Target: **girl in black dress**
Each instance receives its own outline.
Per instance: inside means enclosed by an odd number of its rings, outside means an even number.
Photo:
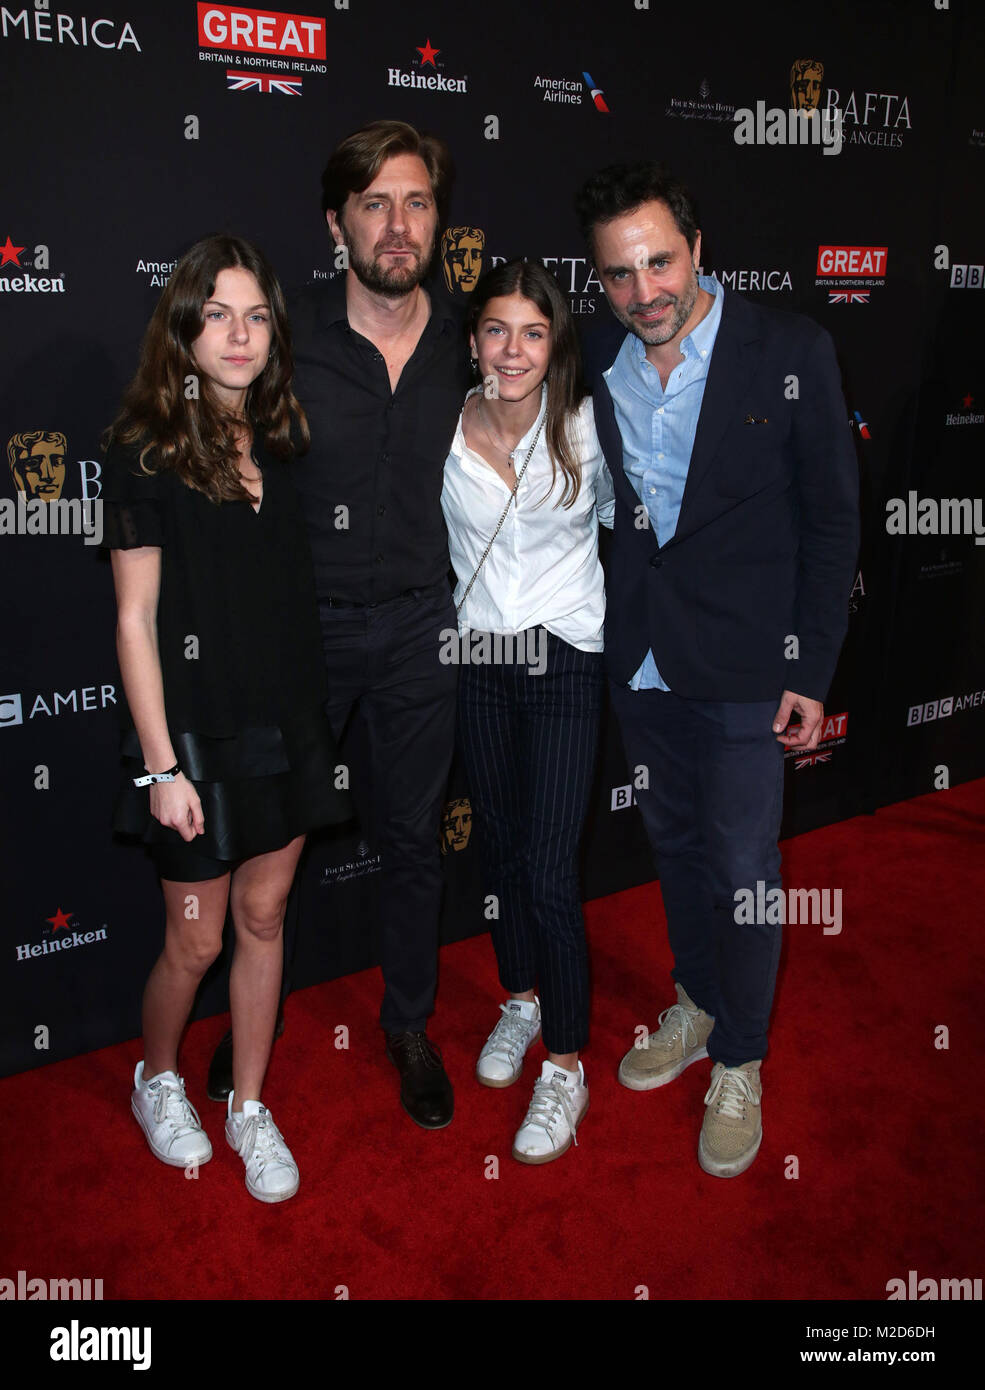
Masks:
[[[226,1138],[245,1160],[247,1189],[262,1202],[293,1197],[299,1185],[297,1165],[260,1097],[280,998],[283,911],[307,830],[350,815],[331,730],[323,712],[325,679],[307,538],[289,474],[294,438],[307,445],[307,425],[291,389],[292,362],[284,299],[272,271],[257,249],[236,237],[212,237],[198,243],[179,261],[147,329],[139,368],[109,435],[102,497],[118,607],[117,648],[126,701],[123,750],[128,773],[113,824],[144,839],[161,877],[166,910],[165,946],[148,979],[143,998],[144,1058],[135,1069],[132,1110],[157,1158],[185,1169],[206,1162],[213,1152],[177,1071],[177,1050],[199,983],[220,949],[227,905],[231,906],[237,941],[230,976],[234,1089],[227,1107]]]

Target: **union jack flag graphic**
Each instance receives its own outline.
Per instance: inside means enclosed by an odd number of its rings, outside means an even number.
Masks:
[[[817,751],[795,760],[795,770],[800,770],[805,767],[813,766],[817,763],[825,763],[831,761],[832,754]]]
[[[264,93],[278,92],[287,95],[301,95],[302,79],[287,79],[271,73],[244,73],[227,70],[227,91],[252,91]]]
[[[870,295],[870,291],[829,291],[829,304],[844,303],[861,303],[865,304],[869,303]]]

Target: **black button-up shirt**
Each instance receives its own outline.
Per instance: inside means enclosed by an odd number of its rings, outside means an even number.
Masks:
[[[391,599],[411,588],[425,588],[449,576],[447,536],[440,503],[443,470],[469,383],[467,344],[459,311],[430,289],[431,315],[393,393],[385,361],[375,346],[348,325],[344,275],[307,287],[291,298],[290,312],[295,361],[294,389],[307,415],[312,437],[311,449],[299,459],[294,474],[309,528],[319,597],[369,604]]]

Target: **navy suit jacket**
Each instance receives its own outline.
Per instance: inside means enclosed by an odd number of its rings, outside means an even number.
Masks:
[[[727,290],[711,360],[677,527],[673,537],[660,547],[639,498],[624,471],[622,443],[604,373],[614,360],[627,331],[614,319],[585,344],[586,373],[594,395],[596,427],[615,487],[614,543],[607,578],[605,660],[612,681],[626,685],[652,648],[658,669],[672,691],[685,698],[719,701],[777,700],[784,688],[823,702],[826,698],[846,629],[859,540],[857,462],[831,336],[805,316],[763,308]]]

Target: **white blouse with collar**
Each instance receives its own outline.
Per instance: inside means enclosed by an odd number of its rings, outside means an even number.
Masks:
[[[458,617],[460,634],[470,630],[512,634],[540,625],[571,645],[586,651],[601,651],[605,603],[603,574],[597,551],[598,523],[612,527],[614,510],[613,487],[596,434],[591,397],[586,397],[569,424],[569,438],[581,465],[581,487],[573,506],[555,505],[563,495],[565,478],[560,468],[551,491],[552,466],[543,430],[523,476],[514,501]],[[450,556],[457,578],[455,601],[457,607],[509,499],[511,487],[464,441],[461,414],[445,468],[441,501],[449,535]],[[518,471],[547,408],[545,386],[539,416],[517,447],[515,460]]]

